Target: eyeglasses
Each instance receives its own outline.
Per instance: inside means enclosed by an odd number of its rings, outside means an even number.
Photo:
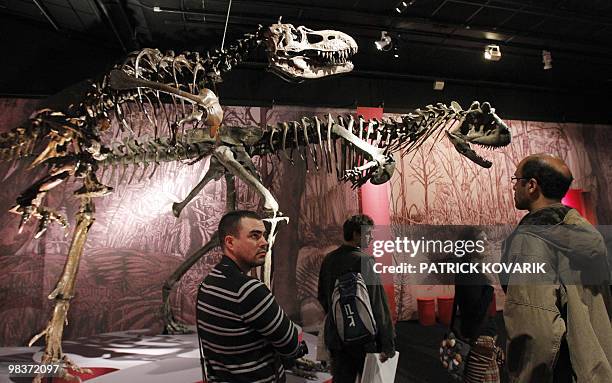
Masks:
[[[529,179],[531,178],[523,177],[517,177],[513,176],[512,178],[511,176],[511,182],[513,183],[517,181],[518,180]]]

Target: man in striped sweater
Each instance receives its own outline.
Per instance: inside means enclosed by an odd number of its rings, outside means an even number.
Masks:
[[[269,289],[259,280],[247,275],[251,268],[263,265],[268,245],[266,238],[266,230],[261,218],[253,211],[233,211],[224,215],[219,224],[218,231],[220,244],[224,254],[221,260],[206,277],[200,286],[197,299],[197,326],[204,357],[208,382],[248,383],[285,382],[285,373],[279,356],[287,358],[297,357],[301,350],[296,327],[278,305]]]

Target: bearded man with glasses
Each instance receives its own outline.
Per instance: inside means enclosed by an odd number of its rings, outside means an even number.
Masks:
[[[601,234],[575,210],[561,203],[573,179],[570,169],[560,158],[542,154],[529,156],[520,162],[512,178],[515,208],[529,211],[503,245],[502,261],[512,263],[543,262],[547,272],[545,276],[510,275],[501,279],[506,295],[504,319],[508,335],[507,350],[507,366],[511,382],[612,382],[612,330],[611,326],[610,273],[604,242]]]

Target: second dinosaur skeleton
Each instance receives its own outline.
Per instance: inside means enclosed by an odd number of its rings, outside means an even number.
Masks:
[[[390,180],[395,168],[394,155],[406,156],[421,147],[428,138],[446,135],[459,153],[482,167],[488,168],[493,164],[479,155],[471,148],[470,144],[491,148],[498,148],[508,145],[511,139],[510,131],[488,103],[473,102],[468,110],[464,110],[454,101],[450,107],[440,104],[423,108],[403,116],[397,121],[355,119],[351,116],[340,116],[335,119],[328,115],[325,119],[302,117],[300,121],[282,122],[264,129],[258,127],[242,128],[222,127],[219,132],[222,144],[213,151],[209,171],[183,201],[173,204],[173,214],[178,217],[184,209],[211,180],[220,178],[224,171],[233,174],[259,193],[264,202],[264,208],[278,214],[278,204],[269,190],[262,185],[261,179],[251,158],[255,156],[282,155],[293,163],[296,151],[307,168],[310,161],[316,169],[323,168],[328,172],[336,174],[339,180],[349,182],[356,188],[369,181],[374,184],[381,184]],[[174,284],[205,252],[198,251],[174,272],[170,282],[164,285],[163,305],[167,323],[166,331],[173,333],[183,332],[187,328],[175,321],[169,306],[169,292]],[[192,136],[186,142],[200,144],[199,139],[208,136],[206,131],[191,131]],[[266,256],[266,265],[271,264],[271,246]],[[215,237],[205,247],[209,248],[219,239]],[[264,281],[269,284],[269,274],[265,274]]]

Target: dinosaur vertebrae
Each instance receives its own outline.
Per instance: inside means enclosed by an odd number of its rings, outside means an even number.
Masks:
[[[199,52],[184,52],[177,55],[172,51],[168,51],[163,54],[158,49],[145,49],[130,54],[119,68],[132,76],[162,83],[174,84],[176,88],[196,94],[198,86],[205,84],[209,85],[221,81],[221,75],[240,63],[249,53],[251,49],[256,48],[262,41],[263,27],[261,25],[255,34],[245,34],[243,39],[239,39],[222,51],[216,49],[212,54],[208,51],[203,58]]]
[[[408,114],[399,116],[397,120],[385,119],[381,121],[376,119],[366,120],[360,116],[356,121],[352,115],[338,116],[335,120],[330,114],[322,119],[316,117],[310,118],[304,117],[300,121],[282,122],[273,126],[269,125],[259,141],[247,149],[250,155],[264,155],[272,153],[283,156],[293,163],[297,155],[305,162],[308,170],[310,159],[316,169],[323,167],[330,173],[335,172],[338,178],[350,180],[354,186],[359,186],[366,182],[375,169],[363,172],[360,177],[347,177],[347,172],[361,167],[368,161],[374,160],[372,154],[360,149],[352,142],[336,134],[334,126],[345,129],[356,137],[380,149],[382,154],[390,156],[397,152],[404,156],[417,148],[429,137],[435,133],[438,135],[464,117],[465,112],[454,110],[442,104],[437,104],[435,107],[431,105]]]
[[[20,127],[12,131],[0,134],[0,161],[1,161],[24,157],[31,155],[34,149],[39,133],[39,129]]]
[[[243,39],[240,39],[222,51],[216,50],[212,53],[208,52],[204,56],[197,52],[184,52],[178,55],[171,51],[162,54],[158,49],[146,49],[130,54],[124,62],[116,67],[132,79],[160,84],[191,95],[205,95],[205,86],[211,86],[221,81],[222,74],[230,70],[247,56],[251,50],[261,44],[262,32],[261,26],[255,34],[245,34]],[[126,101],[135,101],[139,111],[143,113],[154,128],[154,137],[162,136],[159,132],[164,125],[168,127],[168,136],[175,137],[177,128],[185,129],[185,124],[193,123],[196,127],[206,113],[197,102],[168,93],[163,90],[150,88],[145,85],[122,85],[113,80],[113,70],[104,77],[101,86],[112,102],[101,103],[107,108],[112,106],[122,129],[128,131],[130,135],[140,136],[140,132],[132,132],[131,125],[125,117],[131,115],[130,110],[124,110]]]
[[[197,123],[202,112],[184,100],[178,100],[173,96],[163,96],[159,91],[145,88],[116,90],[110,87],[110,75],[106,74],[102,79],[90,83],[78,103],[70,104],[65,113],[43,110],[34,114],[28,123],[9,132],[0,134],[0,160],[16,159],[31,155],[37,143],[48,138],[52,131],[62,136],[69,130],[73,130],[81,135],[98,140],[100,133],[110,128],[110,120],[115,116],[120,123],[120,128],[127,131],[129,136],[139,136],[143,133],[131,130],[134,125],[129,119],[133,108],[145,115],[152,127],[153,137],[170,136],[175,133],[172,129],[188,123]],[[196,52],[184,52],[179,54],[169,51],[163,54],[157,49],[146,49],[130,54],[123,63],[116,67],[132,77],[156,82],[196,95],[202,91],[204,86],[221,81],[221,75],[240,63],[249,53],[262,42],[263,29],[261,26],[255,34],[247,34],[222,51],[217,50],[201,55]],[[162,132],[162,127],[167,127],[168,134]],[[169,108],[169,101],[174,108]]]

